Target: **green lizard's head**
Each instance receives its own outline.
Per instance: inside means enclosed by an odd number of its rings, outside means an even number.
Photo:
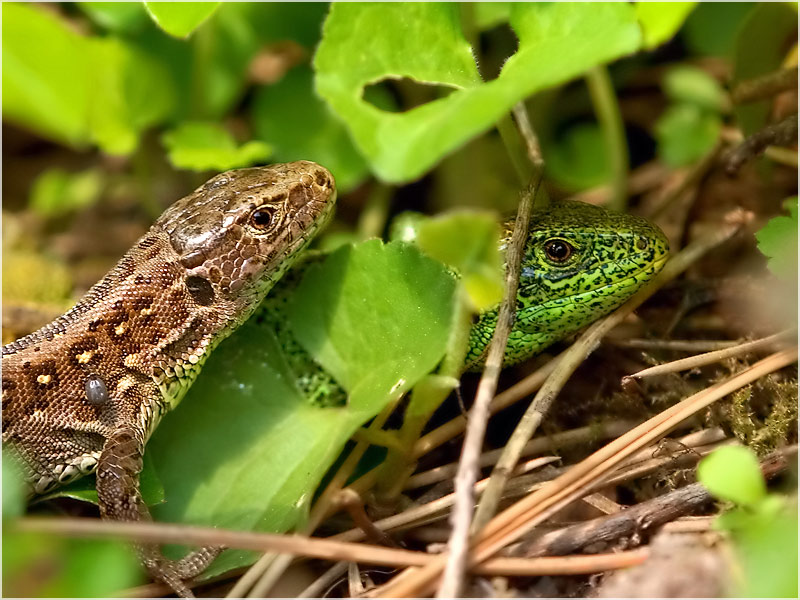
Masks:
[[[667,239],[659,229],[642,218],[610,212],[598,207],[578,202],[564,202],[534,213],[522,263],[517,300],[517,315],[506,352],[506,364],[513,364],[534,355],[550,344],[581,328],[618,307],[664,266],[669,250]],[[483,314],[473,332],[471,366],[477,366],[474,350],[477,336],[488,343],[496,321],[496,312]],[[513,223],[508,227],[506,240],[510,238]]]

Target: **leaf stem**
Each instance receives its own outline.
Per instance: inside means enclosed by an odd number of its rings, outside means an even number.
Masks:
[[[606,153],[610,160],[612,175],[612,193],[607,207],[622,212],[626,209],[626,194],[629,165],[628,152],[623,121],[615,92],[607,70],[604,66],[600,65],[591,69],[585,76],[592,101],[604,138]]]
[[[528,158],[526,148],[520,135],[512,120],[511,116],[507,113],[496,125],[498,131],[514,168],[518,176],[520,184],[524,187],[530,181],[533,174],[533,166]]]

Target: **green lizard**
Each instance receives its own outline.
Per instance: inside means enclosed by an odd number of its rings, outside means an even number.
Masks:
[[[584,327],[620,305],[663,267],[668,256],[669,246],[664,233],[643,218],[611,212],[596,206],[577,202],[561,202],[547,208],[534,211],[522,261],[517,300],[517,312],[506,349],[504,365],[511,366],[538,354],[553,343]],[[285,326],[287,319],[285,308],[309,264],[323,260],[321,255],[308,253],[283,279],[253,317],[274,331],[296,378],[298,388],[310,402],[320,405],[336,405],[346,401],[346,393],[331,376],[316,364]],[[490,309],[478,315],[471,331],[465,370],[476,371],[480,369],[496,323],[497,309]],[[501,249],[510,241],[513,224],[512,220],[505,223],[501,241]],[[413,242],[414,234],[405,227],[403,239]]]

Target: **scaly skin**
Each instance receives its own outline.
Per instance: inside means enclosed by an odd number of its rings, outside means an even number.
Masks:
[[[512,328],[505,354],[504,365],[510,366],[537,354],[551,344],[584,327],[622,304],[663,267],[668,255],[668,243],[663,233],[643,218],[611,212],[585,203],[566,202],[555,204],[546,209],[534,211],[522,261],[515,322]],[[254,317],[274,330],[296,380],[296,385],[310,403],[323,406],[339,405],[345,402],[347,395],[331,375],[316,364],[288,330],[285,308],[305,269],[312,263],[321,260],[323,256],[306,254],[263,303]],[[469,349],[465,370],[480,370],[496,324],[497,313],[496,309],[481,313],[471,331]],[[572,250],[563,261],[548,258],[546,247],[555,240],[568,244]],[[514,225],[513,220],[505,223],[501,248],[509,242]],[[414,242],[413,218],[409,218],[409,226],[399,238]]]
[[[669,253],[668,241],[659,229],[642,218],[608,211],[592,205],[575,202],[564,202],[533,213],[530,232],[522,259],[517,301],[516,319],[509,337],[504,362],[506,366],[520,362],[540,352],[553,343],[580,329],[619,306],[662,268]],[[467,367],[472,370],[479,369],[496,324],[497,312],[493,310],[482,314],[471,332]],[[567,243],[573,249],[564,260],[555,260],[547,255],[548,245],[559,242]],[[506,224],[503,246],[510,240],[513,225],[513,221]]]
[[[2,440],[35,493],[41,494],[96,469],[100,512],[104,518],[133,521],[151,518],[138,490],[144,445],[164,413],[178,405],[211,351],[247,318],[331,214],[335,199],[335,185],[330,172],[310,161],[223,172],[169,208],[127,254],[74,308],[43,328],[2,348]],[[182,581],[203,571],[219,549],[202,549],[177,562],[165,560],[155,546],[138,548],[147,571],[183,595],[191,595]]]

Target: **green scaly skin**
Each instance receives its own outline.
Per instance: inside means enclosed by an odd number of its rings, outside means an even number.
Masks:
[[[563,202],[532,214],[530,231],[522,261],[518,291],[516,320],[510,334],[504,361],[505,366],[516,364],[537,354],[553,343],[584,327],[618,307],[660,271],[668,258],[669,244],[662,231],[643,218],[611,212],[596,206],[575,202]],[[471,331],[467,367],[470,371],[479,369],[496,324],[497,310],[482,313]],[[547,257],[544,246],[553,239],[566,242],[575,249],[566,261],[556,262]],[[510,240],[513,221],[506,225],[502,246]]]
[[[504,366],[516,364],[538,354],[551,344],[568,336],[618,307],[661,270],[668,256],[668,241],[659,229],[640,217],[615,213],[589,204],[570,202],[556,204],[544,210],[534,211],[522,263],[517,299],[516,319],[511,331],[505,355]],[[301,263],[285,276],[261,306],[255,318],[273,328],[295,376],[297,387],[310,402],[319,405],[340,405],[346,401],[346,394],[331,376],[317,365],[294,338],[287,325],[285,307],[307,266],[324,258],[319,254],[307,254]],[[465,370],[480,370],[497,321],[497,308],[479,314],[471,332]],[[545,246],[554,240],[565,242],[574,250],[566,260],[558,262],[548,258]],[[513,228],[513,220],[506,224],[500,249],[505,249]]]

